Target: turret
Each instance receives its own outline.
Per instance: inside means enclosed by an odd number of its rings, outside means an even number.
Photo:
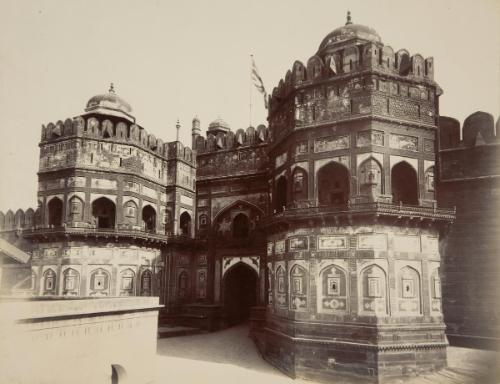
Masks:
[[[195,149],[196,149],[196,141],[198,137],[199,137],[201,132],[200,125],[200,121],[198,117],[196,116],[195,116],[192,121],[192,148]]]

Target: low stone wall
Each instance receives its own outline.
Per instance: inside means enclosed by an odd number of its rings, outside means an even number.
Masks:
[[[156,352],[158,311],[160,307],[158,297],[141,297],[119,298],[64,299],[4,300],[0,301],[0,372],[2,372],[2,382],[11,383],[121,383],[146,383],[151,381]]]

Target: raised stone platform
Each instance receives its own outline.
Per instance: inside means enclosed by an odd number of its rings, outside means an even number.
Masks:
[[[133,383],[148,383],[151,378],[151,367],[156,351],[158,311],[160,307],[157,297],[140,297],[87,299],[67,299],[63,298],[23,300],[0,300],[0,368],[3,382],[28,383],[99,383],[122,382],[126,379]]]

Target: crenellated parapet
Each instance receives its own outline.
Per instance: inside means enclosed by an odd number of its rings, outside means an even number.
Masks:
[[[70,119],[60,120],[55,123],[51,122],[46,125],[42,125],[41,136],[41,145],[56,143],[65,139],[74,138],[86,138],[88,139],[130,144],[157,155],[168,159],[169,144],[147,132],[143,127],[122,118],[122,120],[103,115],[83,115]]]
[[[443,92],[434,81],[434,65],[432,57],[425,58],[420,53],[412,54],[406,49],[395,50],[390,46],[384,45],[375,31],[368,27],[360,25],[349,24],[335,30],[324,39],[317,52],[304,63],[296,60],[269,96],[269,127],[271,135],[271,142],[275,143],[296,129],[367,117],[379,119],[404,121],[415,125],[435,128],[437,118],[436,99]]]
[[[495,124],[492,114],[479,111],[467,116],[461,128],[459,120],[443,116],[439,117],[439,132],[441,181],[460,181],[478,179],[488,177],[498,177],[500,173],[500,140],[499,135],[500,117]]]
[[[251,126],[245,129],[240,128],[235,132],[230,131],[213,133],[209,131],[207,133],[206,138],[200,135],[196,136],[195,148],[198,155],[225,150],[233,150],[241,147],[245,147],[263,144],[267,144],[268,134],[268,128],[264,125],[260,125],[255,128]]]
[[[15,230],[28,229],[32,228],[37,225],[40,220],[40,212],[37,208],[37,211],[29,207],[27,210],[18,209],[15,213],[11,210],[9,210],[5,213],[0,210],[0,232],[15,231]]]

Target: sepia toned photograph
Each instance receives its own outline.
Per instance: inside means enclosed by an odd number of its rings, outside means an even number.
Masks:
[[[496,0],[322,0],[308,1],[288,0],[143,0],[0,0],[0,384],[318,383],[335,384],[500,384],[500,2]]]

